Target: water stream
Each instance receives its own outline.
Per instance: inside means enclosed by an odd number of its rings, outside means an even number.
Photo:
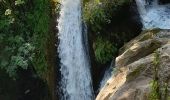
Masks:
[[[81,4],[82,6],[82,1],[80,0],[61,0],[61,7],[60,16],[58,20],[59,37],[58,35],[58,37],[60,42],[58,48],[61,69],[60,69],[62,80],[61,78],[60,86],[63,93],[61,96],[61,100],[94,100],[91,75],[90,70],[89,56],[88,49],[88,45],[87,36],[86,32],[83,32],[82,23],[82,9]],[[136,0],[136,2],[143,26],[144,29],[157,28],[166,29],[170,29],[170,4],[162,5],[159,4],[158,0]],[[105,76],[103,77],[103,81],[101,81],[101,89],[106,82],[111,75],[112,68],[111,70],[110,68],[105,72]]]
[[[166,29],[170,29],[170,4],[161,5],[158,0],[136,0],[136,2],[138,9],[141,19],[141,20],[143,24],[143,28],[146,29],[157,28]]]
[[[60,17],[58,21],[59,37],[59,41],[60,41],[58,49],[61,69],[60,68],[62,78],[60,83],[63,93],[61,96],[61,100],[94,100],[93,95],[92,82],[90,70],[89,56],[87,50],[86,46],[87,44],[86,39],[83,37],[87,36],[83,34],[82,28],[82,24],[81,9],[82,1],[80,0],[62,0],[61,3],[62,7],[61,5]]]
[[[114,61],[114,59],[111,63],[110,67],[109,65],[108,67],[105,71],[104,75],[101,81],[100,82],[98,91],[100,91],[102,89],[109,79],[114,73],[113,74],[114,63],[115,65]]]

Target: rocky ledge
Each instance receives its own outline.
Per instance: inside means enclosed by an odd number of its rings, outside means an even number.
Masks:
[[[114,68],[116,71],[113,76],[109,79],[103,88],[102,88],[97,97],[96,100],[170,100],[170,30],[166,30],[154,29],[152,30],[148,30],[143,32],[137,37],[132,40],[123,46],[120,50],[120,54],[116,59],[116,67]]]

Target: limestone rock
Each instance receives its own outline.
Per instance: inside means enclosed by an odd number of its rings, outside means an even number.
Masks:
[[[96,99],[97,100],[149,100],[150,96],[152,92],[151,85],[152,81],[157,77],[158,78],[157,80],[159,84],[159,89],[158,93],[160,94],[160,99],[163,100],[168,100],[170,96],[170,43],[170,31],[168,30],[161,30],[155,29],[157,30],[149,30],[144,32],[134,39],[128,43],[123,46],[120,50],[120,54],[116,59],[116,66],[117,72],[110,78],[102,89],[99,93]],[[159,59],[154,55],[158,52],[159,58]],[[160,61],[155,61],[158,60]]]

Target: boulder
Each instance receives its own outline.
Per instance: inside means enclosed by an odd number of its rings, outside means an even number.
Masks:
[[[105,85],[101,90],[97,96],[96,100],[169,100],[170,94],[170,41],[170,30],[165,30],[156,29],[152,30],[148,30],[143,32],[137,37],[123,46],[120,50],[120,54],[116,59],[116,71],[113,76],[109,79]],[[155,89],[155,83],[158,83]]]

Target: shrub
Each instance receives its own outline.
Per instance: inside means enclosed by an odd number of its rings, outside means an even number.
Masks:
[[[98,37],[94,43],[93,46],[93,48],[95,52],[95,57],[97,61],[103,64],[111,60],[112,60],[113,56],[116,54],[117,50],[117,48],[109,41],[100,37]]]
[[[111,23],[111,18],[115,16],[118,11],[119,13],[119,9],[123,6],[121,5],[124,5],[131,2],[131,0],[92,0],[94,1],[89,0],[91,1],[86,1],[85,3],[83,16],[84,20],[88,25],[90,28],[91,26],[92,31],[97,32],[101,31],[104,26],[110,23]]]
[[[0,68],[5,69],[6,71],[11,77],[16,78],[17,74],[17,70],[21,68],[22,69],[26,69],[29,67],[33,67],[40,76],[44,73],[47,68],[47,64],[45,56],[46,56],[46,50],[45,52],[49,28],[50,16],[50,1],[46,0],[13,0],[15,1],[7,0],[4,0],[0,1],[0,38]]]

